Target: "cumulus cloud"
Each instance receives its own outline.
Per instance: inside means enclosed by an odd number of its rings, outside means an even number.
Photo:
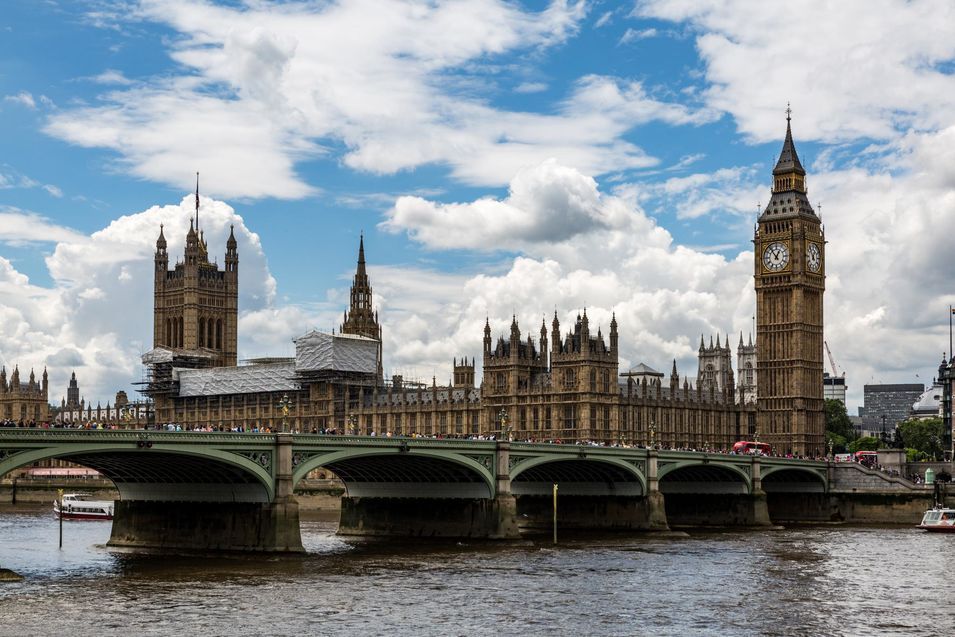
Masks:
[[[4,101],[21,105],[32,110],[32,109],[36,109],[36,102],[32,94],[26,91],[21,91],[12,95],[8,95],[4,97]]]
[[[219,6],[174,0],[145,0],[133,16],[171,26],[181,37],[169,40],[171,57],[185,69],[184,73],[106,92],[97,105],[67,108],[51,116],[45,131],[80,146],[113,148],[132,173],[158,182],[177,183],[183,164],[203,165],[218,193],[230,196],[302,198],[315,191],[295,170],[296,162],[343,147],[342,163],[356,170],[385,175],[427,164],[446,164],[455,178],[468,184],[497,185],[505,183],[520,169],[552,156],[591,175],[655,164],[644,151],[621,137],[635,126],[655,119],[675,124],[708,122],[713,113],[658,99],[639,83],[608,77],[585,77],[550,114],[507,111],[455,88],[454,75],[482,58],[555,46],[575,34],[586,13],[585,3],[555,0],[540,12],[530,12],[504,0],[466,0],[450,3],[409,3],[387,0],[316,4],[305,2]],[[518,90],[539,89],[531,82]]]
[[[713,108],[733,114],[740,131],[754,141],[764,142],[778,138],[780,117],[786,101],[792,101],[801,138],[830,142],[865,138],[888,139],[907,129],[931,129],[949,125],[955,112],[955,81],[950,68],[955,56],[955,4],[924,1],[883,0],[865,4],[816,0],[800,3],[798,10],[782,11],[772,3],[753,0],[741,4],[716,1],[641,0],[634,13],[639,16],[687,23],[697,31],[696,44],[704,64],[707,87],[703,94]]]

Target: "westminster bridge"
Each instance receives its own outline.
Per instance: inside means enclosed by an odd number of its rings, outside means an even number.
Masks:
[[[835,465],[822,461],[651,449],[455,439],[278,434],[174,432],[112,430],[0,429],[0,476],[42,460],[62,459],[99,471],[114,483],[121,497],[116,504],[110,546],[277,551],[302,551],[294,487],[318,467],[333,471],[345,485],[339,530],[340,534],[510,538],[551,527],[553,485],[558,485],[558,526],[564,529],[610,529],[663,532],[674,526],[770,526],[776,522],[839,516],[830,498]],[[912,491],[905,483],[879,489]]]

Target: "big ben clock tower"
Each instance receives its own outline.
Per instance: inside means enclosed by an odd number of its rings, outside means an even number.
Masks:
[[[771,443],[776,451],[792,451],[798,454],[824,454],[823,345],[823,298],[825,286],[825,240],[820,220],[808,201],[805,177],[806,173],[799,160],[792,138],[789,109],[787,109],[787,130],[781,154],[773,172],[772,197],[759,218],[754,240],[757,337],[757,428],[760,440]]]

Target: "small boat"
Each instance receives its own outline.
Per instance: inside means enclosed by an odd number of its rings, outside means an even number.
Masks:
[[[955,532],[955,509],[945,508],[935,508],[926,511],[921,522],[917,527],[926,531],[933,532],[946,532],[950,533]]]
[[[98,501],[90,499],[90,494],[81,493],[63,494],[61,510],[60,502],[54,501],[53,506],[54,516],[64,519],[95,520],[112,520],[114,512],[114,501]]]

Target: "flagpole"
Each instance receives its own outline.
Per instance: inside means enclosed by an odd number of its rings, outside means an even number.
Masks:
[[[955,353],[952,349],[953,341],[953,314],[955,314],[955,310],[951,304],[950,306],[949,318],[950,322],[950,338],[949,355],[950,359],[955,357]]]

